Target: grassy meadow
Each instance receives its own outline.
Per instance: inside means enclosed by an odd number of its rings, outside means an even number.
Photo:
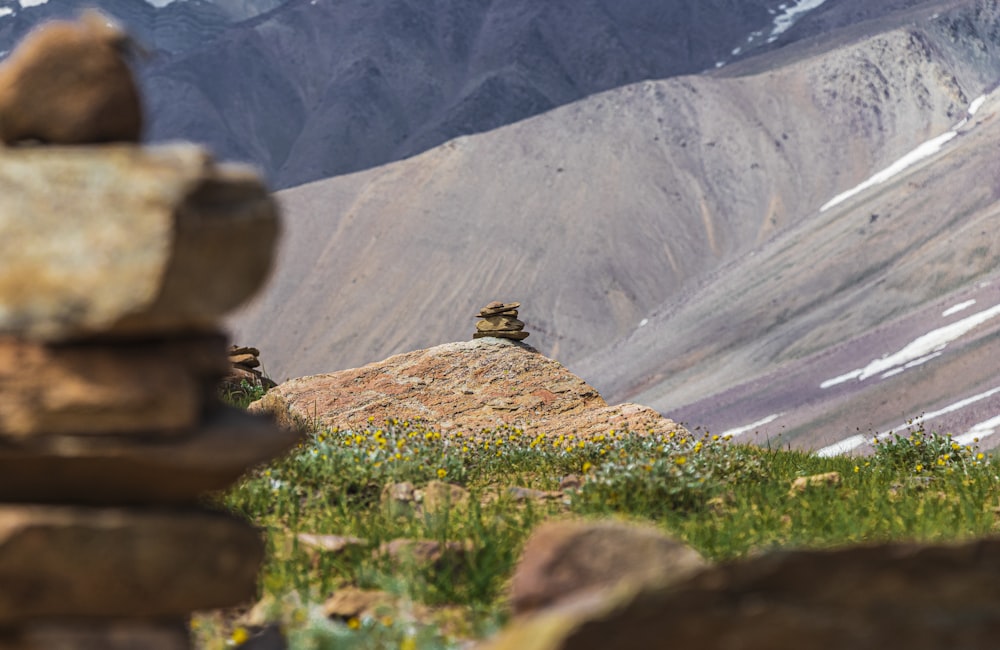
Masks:
[[[491,634],[506,622],[505,589],[521,547],[534,526],[550,517],[618,517],[647,522],[688,543],[711,560],[729,560],[775,547],[821,547],[889,540],[947,541],[992,534],[1000,525],[1000,465],[993,457],[953,442],[949,436],[917,430],[878,443],[874,456],[825,458],[794,451],[755,447],[700,431],[659,436],[609,430],[606,434],[585,440],[511,428],[443,435],[420,422],[371,422],[362,430],[315,430],[289,455],[253,471],[214,503],[241,515],[266,531],[268,558],[260,579],[261,599],[252,615],[280,624],[293,649],[360,648],[453,648]],[[191,623],[200,647],[211,650],[238,646],[252,631],[245,611],[204,613]],[[385,591],[392,600],[369,617],[328,618],[322,605],[335,591],[349,587]],[[400,538],[456,542],[461,549],[445,566],[380,553],[381,544]],[[384,498],[387,487],[404,481],[419,489],[443,483],[461,486],[468,495],[417,504]],[[298,533],[352,538],[341,550],[319,550],[301,542]],[[834,472],[839,476],[792,487],[797,478]]]

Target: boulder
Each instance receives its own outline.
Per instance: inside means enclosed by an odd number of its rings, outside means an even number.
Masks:
[[[0,506],[0,576],[4,576],[0,596],[0,626],[40,619],[111,617],[153,619],[182,618],[194,610],[227,607],[249,601],[256,596],[256,574],[263,556],[263,544],[258,531],[244,522],[224,514],[199,510],[181,511],[175,510],[96,508],[60,506]]]
[[[125,31],[104,14],[92,10],[84,13],[78,21],[49,21],[30,32],[0,66],[0,141],[8,144],[27,140],[53,144],[77,144],[119,141],[136,143],[142,134],[143,118],[139,93],[126,58],[134,46]]]
[[[216,330],[221,317],[248,299],[259,288],[270,270],[278,227],[277,207],[256,173],[244,166],[216,165],[202,149],[189,144],[141,148],[124,145],[66,147],[23,147],[4,150],[0,156],[0,325],[0,333],[42,341],[62,341],[96,335],[145,337],[182,332]],[[218,256],[225,250],[224,264]]]
[[[49,436],[6,441],[0,447],[0,501],[46,503],[143,504],[193,503],[206,492],[225,489],[247,470],[291,448],[300,438],[295,431],[276,428],[269,420],[248,414],[241,409],[220,407],[212,411],[195,427],[178,436],[168,437],[136,431],[122,436]]]
[[[609,406],[592,387],[558,363],[524,344],[495,338],[484,338],[466,342],[451,343],[403,354],[360,368],[290,380],[271,390],[250,409],[273,413],[281,423],[308,429],[314,426],[364,429],[372,421],[380,423],[389,419],[420,420],[437,430],[475,433],[501,426],[518,427],[533,434],[589,436],[627,428],[635,433],[684,431],[678,424],[645,407],[628,404]]]
[[[705,560],[693,549],[672,539],[653,527],[616,521],[556,521],[543,524],[534,531],[526,543],[511,582],[510,605],[516,615],[541,609],[589,591],[611,589],[623,583],[641,584],[664,584],[685,578],[707,566]]]
[[[1000,619],[1000,539],[992,538],[948,545],[891,543],[832,550],[783,551],[711,567],[671,585],[627,588],[570,601],[514,623],[496,639],[482,647],[492,650],[584,650],[612,648],[626,650],[665,647],[688,648],[737,648],[741,650],[798,650],[805,647],[821,650],[904,648],[911,650],[938,650],[942,648],[995,648]]]
[[[206,406],[215,400],[215,385],[228,371],[224,337],[220,334],[161,340],[111,343],[106,341],[56,345],[0,337],[0,411],[0,438],[60,435],[111,436],[132,433],[175,435],[188,430],[196,424]]]

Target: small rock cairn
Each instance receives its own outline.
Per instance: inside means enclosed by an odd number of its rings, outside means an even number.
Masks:
[[[523,331],[525,323],[517,319],[518,313],[517,309],[521,306],[519,302],[507,303],[493,301],[481,310],[477,317],[481,319],[476,326],[477,331],[473,335],[473,339],[489,337],[502,338],[517,340],[522,340],[528,337],[529,333]]]
[[[202,494],[226,488],[245,471],[293,446],[297,437],[245,412],[225,407],[216,398],[217,382],[230,371],[226,339],[219,329],[222,316],[256,293],[269,271],[278,230],[277,206],[256,174],[243,167],[217,165],[196,146],[141,147],[129,138],[112,137],[114,144],[79,144],[79,132],[55,138],[61,145],[0,147],[0,647],[4,650],[187,650],[191,645],[187,619],[192,611],[232,606],[253,600],[264,546],[259,532],[242,520],[198,505]],[[12,82],[32,84],[8,68],[30,64],[18,49],[0,69],[0,124],[5,124]],[[71,98],[49,95],[48,105],[87,110],[101,102],[74,103]],[[54,33],[84,34],[95,24],[92,16],[80,26],[64,22]]]
[[[229,362],[231,366],[229,374],[223,379],[221,384],[223,391],[239,391],[244,381],[251,386],[267,389],[273,388],[276,384],[259,370],[261,363],[259,359],[260,351],[253,347],[232,345],[229,351]]]

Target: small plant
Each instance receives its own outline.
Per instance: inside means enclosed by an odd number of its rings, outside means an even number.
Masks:
[[[873,442],[874,451],[873,464],[889,471],[927,475],[960,473],[967,474],[970,467],[985,460],[984,454],[978,451],[978,446],[962,445],[954,441],[950,434],[944,435],[934,432],[928,433],[920,427],[903,435],[895,432],[886,438],[874,437]]]
[[[247,379],[241,379],[239,384],[235,386],[231,383],[227,383],[221,386],[219,390],[219,396],[222,401],[228,405],[240,408],[246,408],[251,403],[259,399],[266,393],[266,389],[263,385],[250,383]]]

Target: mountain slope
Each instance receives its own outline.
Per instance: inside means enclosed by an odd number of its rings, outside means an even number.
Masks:
[[[824,49],[819,55],[790,63],[780,49],[769,55],[778,67],[757,63],[760,73],[742,76],[702,76],[643,83],[604,93],[490,133],[458,139],[414,158],[370,171],[311,184],[278,194],[288,214],[288,231],[277,276],[264,297],[234,321],[239,336],[268,350],[271,375],[282,378],[355,366],[399,352],[470,336],[475,309],[493,299],[520,300],[533,345],[572,366],[632,332],[655,309],[688,299],[719,270],[814,214],[823,203],[891,162],[922,141],[948,130],[989,82],[989,66],[962,56],[963,48],[977,47],[998,63],[990,31],[997,14],[976,13],[982,4],[968,2],[935,18],[902,16],[903,27]],[[636,357],[611,355],[584,365],[586,378],[621,395],[635,390],[639,379],[655,374],[660,354],[649,354],[650,364],[629,365]],[[685,339],[664,326],[649,335],[685,347]],[[971,20],[959,43],[950,39],[950,23]],[[848,266],[836,276],[846,283],[852,272]],[[693,365],[701,359],[689,354],[683,361]],[[628,346],[641,358],[643,346]]]
[[[701,71],[724,59],[751,32],[770,33],[783,0],[479,0],[294,0],[275,11],[246,22],[197,49],[158,63],[148,73],[154,139],[194,135],[208,142],[222,157],[252,160],[262,167],[279,188],[371,167],[411,156],[455,137],[496,128],[598,92],[649,78],[662,78]]]

